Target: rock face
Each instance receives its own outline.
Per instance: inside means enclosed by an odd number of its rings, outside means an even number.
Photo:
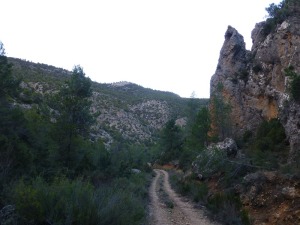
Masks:
[[[282,175],[273,171],[265,172],[259,171],[248,175],[244,177],[242,184],[235,187],[236,192],[240,195],[241,202],[250,214],[254,224],[300,224],[300,212],[299,208],[300,200],[300,192],[299,179],[291,179],[290,177]]]
[[[218,65],[215,73],[211,79],[211,98],[217,90],[217,84],[223,83],[222,95],[224,99],[231,107],[230,117],[232,122],[232,137],[240,137],[247,131],[255,131],[259,124],[264,120],[269,120],[273,118],[278,118],[284,127],[285,131],[290,143],[290,152],[289,159],[291,162],[300,151],[300,105],[291,98],[288,91],[289,81],[284,72],[284,69],[290,66],[294,67],[295,72],[300,73],[300,6],[297,4],[290,9],[294,12],[285,21],[277,25],[276,30],[268,35],[264,35],[263,30],[265,22],[257,23],[252,33],[253,46],[250,52],[246,50],[243,38],[235,29],[229,26],[225,34],[225,40],[221,50]]]

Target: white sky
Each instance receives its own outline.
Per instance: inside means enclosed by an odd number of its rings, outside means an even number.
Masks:
[[[85,72],[92,80],[102,83],[108,83],[120,81],[128,81],[153,89],[173,92],[183,97],[189,97],[194,90],[198,98],[209,97],[209,82],[216,69],[220,50],[224,40],[224,35],[228,25],[233,26],[244,36],[248,50],[251,46],[251,32],[257,22],[263,21],[266,14],[265,8],[272,2],[277,3],[281,0],[118,0],[0,0],[0,39],[4,44],[7,56],[14,57],[47,64],[71,70],[73,66],[79,64],[83,67]]]

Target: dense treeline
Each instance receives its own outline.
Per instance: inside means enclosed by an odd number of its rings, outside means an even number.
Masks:
[[[95,116],[90,111],[91,102],[89,98],[92,92],[92,81],[85,76],[83,69],[79,66],[75,66],[72,73],[55,94],[50,94],[36,102],[31,100],[29,108],[23,105],[24,95],[33,96],[33,94],[20,89],[21,78],[12,75],[12,66],[5,55],[2,43],[0,49],[0,205],[1,215],[5,215],[0,223],[7,224],[140,224],[145,219],[147,200],[147,187],[149,180],[146,164],[148,159],[142,146],[135,146],[124,143],[115,143],[110,152],[106,150],[101,140],[95,141],[90,140],[90,129],[95,120]]]

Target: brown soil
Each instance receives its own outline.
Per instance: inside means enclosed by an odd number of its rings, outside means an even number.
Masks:
[[[151,201],[150,210],[150,225],[212,225],[217,224],[212,222],[205,216],[203,211],[195,208],[192,203],[176,194],[170,186],[168,173],[166,171],[158,169],[154,169],[156,175],[152,182],[150,189],[150,197]],[[167,197],[167,202],[163,196],[162,191]],[[158,182],[161,180],[163,182]]]

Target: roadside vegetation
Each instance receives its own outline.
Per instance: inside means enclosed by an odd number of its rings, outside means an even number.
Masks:
[[[246,131],[242,138],[237,139],[237,146],[239,150],[239,156],[227,152],[216,147],[208,147],[208,145],[229,136],[231,131],[229,121],[223,122],[222,117],[225,121],[230,111],[230,105],[224,102],[222,95],[222,84],[218,90],[220,94],[217,93],[211,101],[212,109],[209,114],[208,108],[202,108],[195,113],[193,122],[183,129],[176,125],[174,121],[169,121],[162,131],[159,145],[163,152],[158,158],[159,164],[172,164],[176,170],[169,170],[172,186],[177,192],[190,198],[200,207],[205,207],[211,217],[225,224],[251,224],[251,220],[246,209],[244,209],[236,188],[242,186],[246,175],[255,173],[261,171],[279,171],[290,173],[295,170],[286,167],[289,148],[284,129],[278,118],[267,121],[263,121],[255,132]],[[214,130],[211,130],[211,121],[215,124]],[[218,136],[210,136],[207,134],[215,134]],[[215,122],[214,118],[219,118]]]

